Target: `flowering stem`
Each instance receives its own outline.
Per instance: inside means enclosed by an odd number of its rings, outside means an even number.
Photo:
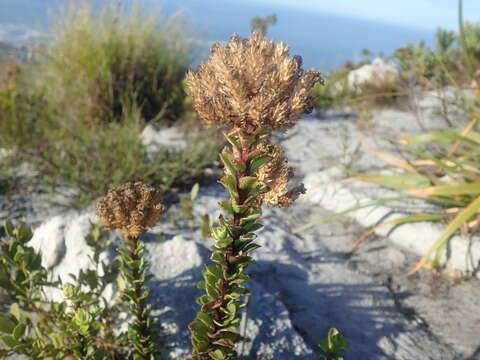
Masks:
[[[144,244],[140,241],[138,236],[126,235],[124,239],[129,251],[123,249],[119,249],[124,265],[122,268],[122,272],[128,284],[123,294],[125,300],[129,301],[132,314],[135,316],[135,320],[128,330],[128,338],[132,341],[136,351],[134,358],[136,360],[152,360],[156,359],[156,345],[154,340],[155,336],[153,329],[154,323],[150,317],[151,305],[146,305],[146,300],[150,294],[150,290],[143,291],[144,284],[149,279],[150,275],[145,276],[145,271],[148,264],[143,258]]]
[[[260,246],[252,242],[256,236],[254,232],[263,226],[256,221],[261,215],[261,210],[259,204],[259,195],[265,191],[265,186],[259,184],[255,175],[256,169],[268,160],[261,152],[255,151],[256,145],[264,136],[257,134],[247,136],[240,134],[233,137],[225,136],[232,146],[230,150],[225,149],[220,156],[225,166],[225,175],[221,181],[230,194],[230,200],[219,202],[220,206],[224,209],[228,217],[219,216],[219,226],[212,228],[212,235],[215,240],[211,260],[215,263],[207,265],[203,274],[204,280],[197,285],[205,290],[205,294],[198,299],[201,309],[194,320],[189,326],[192,334],[192,341],[193,347],[192,360],[213,360],[232,359],[237,356],[233,346],[242,338],[237,332],[237,328],[240,322],[240,311],[245,305],[242,297],[250,293],[242,284],[250,278],[245,272],[247,266],[255,262],[248,254]]]

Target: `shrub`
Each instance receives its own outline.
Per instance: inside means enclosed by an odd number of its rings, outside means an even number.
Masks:
[[[164,149],[149,155],[139,139],[145,122],[162,119],[178,120],[185,109],[183,78],[188,56],[188,49],[174,18],[158,28],[155,18],[149,17],[145,21],[136,7],[125,17],[120,8],[109,1],[100,14],[96,15],[85,5],[70,8],[67,13],[59,18],[53,43],[40,58],[39,63],[10,66],[4,73],[7,80],[0,83],[0,147],[10,149],[10,156],[4,159],[4,164],[13,167],[23,161],[31,165],[36,172],[35,182],[43,189],[57,191],[60,185],[68,185],[76,189],[68,201],[84,204],[105,193],[109,185],[117,185],[133,179],[143,179],[169,192],[173,187],[187,185],[203,175],[203,168],[213,161],[217,147],[215,139],[199,132],[198,127],[190,126],[188,139],[189,145],[184,151],[174,152]]]
[[[47,102],[66,124],[74,122],[119,122],[133,112],[138,111],[141,121],[167,120],[174,121],[180,118],[184,110],[185,97],[182,82],[186,69],[189,64],[191,47],[182,33],[181,28],[182,24],[176,16],[162,22],[158,16],[148,14],[136,4],[126,11],[115,1],[108,0],[98,15],[85,3],[72,2],[70,7],[56,17],[53,29],[53,41],[40,54],[35,74],[36,86],[41,89]]]
[[[348,71],[345,67],[329,74],[323,84],[318,83],[311,89],[310,93],[316,105],[320,108],[327,108],[341,105],[353,97],[353,91],[349,89],[347,79]]]
[[[32,164],[37,173],[34,180],[40,188],[58,191],[60,185],[68,184],[76,190],[66,201],[78,204],[85,204],[105,193],[110,185],[117,185],[133,179],[141,179],[149,182],[167,192],[175,187],[181,187],[204,177],[204,168],[213,161],[219,144],[209,132],[203,133],[193,131],[187,136],[188,142],[186,149],[178,151],[164,149],[148,154],[145,147],[140,141],[141,127],[135,120],[125,120],[121,123],[109,123],[93,128],[79,124],[65,128],[54,126],[55,122],[45,115],[47,119],[37,118],[31,123],[48,123],[45,127],[40,126],[31,132],[17,129],[5,133],[0,131],[9,142],[13,150],[5,160],[13,164],[23,160]],[[19,131],[20,135],[12,137],[13,131]]]
[[[129,346],[125,333],[114,334],[113,328],[118,325],[116,321],[124,306],[120,303],[109,304],[102,294],[103,290],[117,278],[121,264],[120,259],[107,264],[99,259],[99,255],[110,244],[98,228],[93,228],[86,239],[93,252],[92,262],[93,268],[72,276],[75,283],[64,283],[59,280],[51,280],[47,269],[42,266],[41,255],[27,244],[32,236],[31,230],[23,224],[16,226],[7,221],[4,227],[5,234],[0,242],[0,286],[7,294],[11,303],[8,313],[0,313],[0,338],[6,348],[0,350],[0,356],[8,356],[16,353],[26,355],[29,359],[39,360],[47,358],[88,359],[109,359],[114,360],[124,358],[129,351]],[[45,297],[46,288],[54,288],[63,292],[65,297],[63,301],[54,301]]]

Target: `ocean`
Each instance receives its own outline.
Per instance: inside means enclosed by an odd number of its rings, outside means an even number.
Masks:
[[[276,24],[269,27],[267,36],[277,41],[284,40],[291,48],[291,53],[301,55],[307,68],[314,67],[328,71],[348,61],[362,60],[362,49],[368,49],[376,56],[383,54],[390,54],[394,49],[409,43],[414,44],[423,39],[429,44],[434,44],[434,31],[405,27],[399,25],[377,22],[277,5],[268,5],[240,0],[144,0],[140,2],[150,11],[162,11],[166,16],[181,11],[181,17],[186,21],[191,36],[197,38],[207,49],[214,41],[226,41],[234,31],[242,36],[248,36],[250,29],[250,20],[256,16],[265,16],[275,13],[278,20]],[[44,39],[52,16],[59,7],[66,4],[68,0],[0,0],[0,41],[19,43],[29,42],[35,39]],[[93,0],[94,5],[98,7],[103,0]],[[119,1],[128,4],[131,0]]]

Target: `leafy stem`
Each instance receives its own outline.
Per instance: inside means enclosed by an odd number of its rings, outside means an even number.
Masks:
[[[154,321],[150,318],[151,306],[145,303],[150,294],[150,290],[144,290],[144,286],[150,276],[144,274],[148,264],[143,258],[144,248],[144,244],[139,240],[139,236],[134,236],[128,233],[124,238],[124,242],[128,249],[119,249],[124,264],[122,268],[123,275],[127,281],[127,286],[123,294],[125,300],[129,301],[131,311],[135,318],[128,330],[128,336],[133,343],[136,351],[133,359],[146,360],[152,360],[156,359],[156,345],[155,340],[156,334],[153,328]]]
[[[212,228],[212,235],[215,240],[211,258],[214,264],[206,265],[202,281],[197,285],[205,290],[205,294],[198,299],[201,309],[194,320],[189,326],[192,334],[192,341],[193,347],[192,360],[216,360],[231,359],[237,356],[234,345],[243,338],[237,333],[237,328],[240,322],[240,310],[245,307],[243,296],[248,295],[249,291],[242,284],[248,280],[250,276],[245,273],[246,266],[255,262],[248,254],[260,246],[253,242],[256,237],[254,232],[263,226],[255,221],[261,216],[259,195],[265,191],[265,186],[259,184],[252,163],[262,157],[262,153],[254,151],[258,144],[264,137],[259,133],[247,135],[241,133],[231,137],[225,136],[231,145],[231,149],[225,148],[220,157],[225,166],[225,176],[220,180],[230,195],[230,200],[220,202],[220,206],[225,210],[227,217],[219,216],[219,226]]]

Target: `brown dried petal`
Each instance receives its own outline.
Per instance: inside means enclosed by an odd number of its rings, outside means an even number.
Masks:
[[[262,34],[255,32],[246,40],[234,34],[226,45],[217,43],[212,48],[209,59],[200,65],[197,73],[189,72],[186,78],[187,90],[200,117],[209,125],[218,125],[241,129],[247,132],[260,128],[282,131],[291,126],[298,117],[312,111],[312,101],[308,95],[309,90],[322,78],[317,70],[303,71],[301,57],[297,56],[290,58],[288,46],[282,42],[277,44],[265,38]]]
[[[131,236],[138,237],[144,233],[146,229],[154,226],[159,220],[163,214],[164,208],[160,201],[160,191],[141,182],[130,182],[123,185],[115,187],[110,189],[107,195],[99,200],[96,205],[97,213],[103,226],[108,230],[119,229],[126,230]]]

